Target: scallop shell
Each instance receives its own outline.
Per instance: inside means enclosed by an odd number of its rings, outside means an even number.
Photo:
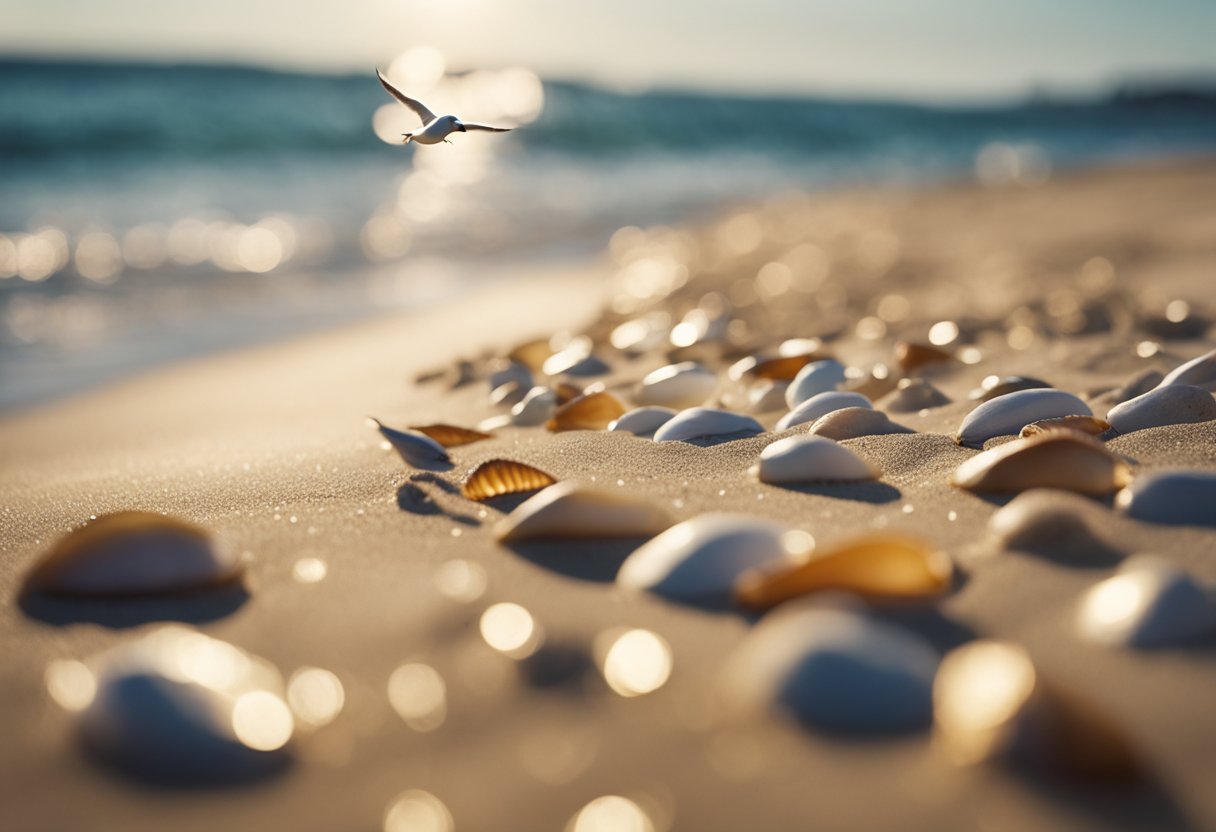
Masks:
[[[1158,559],[1139,557],[1125,563],[1116,575],[1099,583],[1086,592],[1079,605],[1077,624],[1082,635],[1088,639],[1109,645],[1148,648],[1178,645],[1213,632],[1216,628],[1216,608],[1205,590],[1187,574]]]
[[[1006,549],[1029,551],[1048,555],[1091,560],[1095,557],[1109,556],[1114,550],[1093,531],[1082,512],[1092,504],[1085,498],[1070,492],[1048,489],[1033,489],[1022,493],[992,514],[987,527]]]
[[[659,368],[643,378],[635,397],[639,405],[653,405],[677,408],[684,408],[699,405],[709,399],[718,385],[717,375],[696,362],[683,362]]]
[[[1023,438],[1054,430],[1067,430],[1076,431],[1091,436],[1098,436],[1110,429],[1111,425],[1105,420],[1092,416],[1082,416],[1078,415],[1052,418],[1042,420],[1025,425],[1018,436]]]
[[[935,733],[939,745],[959,765],[1013,757],[1031,765],[1090,780],[1127,780],[1139,777],[1143,770],[1122,732],[1091,702],[1079,699],[1043,681],[1023,648],[1002,642],[979,639],[954,650],[943,659],[933,687]]]
[[[832,358],[809,363],[801,369],[791,382],[786,391],[786,403],[790,410],[796,409],[798,405],[817,394],[836,389],[845,382],[845,366]]]
[[[950,352],[937,347],[918,343],[901,342],[896,345],[895,350],[896,361],[904,373],[912,373],[927,366],[952,362],[954,359]]]
[[[738,576],[748,570],[785,563],[793,563],[803,556],[802,536],[787,536],[789,528],[777,522],[742,515],[720,514],[705,514],[671,527],[637,549],[624,562],[617,576],[617,584],[623,588],[648,591],[669,599],[693,603],[720,604],[729,600]]]
[[[1018,491],[1039,487],[1063,489],[1087,494],[1102,495],[1118,490],[1131,480],[1128,467],[1097,441],[1075,431],[1049,431],[1026,438],[1020,438],[978,454],[960,465],[953,476],[952,485],[980,492]]]
[[[1109,409],[1107,419],[1112,427],[1121,434],[1149,428],[1175,424],[1204,422],[1216,419],[1216,397],[1202,388],[1179,383],[1161,386]]]
[[[544,424],[552,417],[557,407],[557,396],[554,390],[547,387],[538,386],[533,388],[511,409],[511,422],[517,426],[532,426]]]
[[[825,415],[834,411],[849,407],[870,409],[871,405],[868,399],[860,393],[840,391],[827,391],[808,398],[778,421],[775,428],[779,432],[801,424],[813,422]]]
[[[752,435],[764,432],[763,427],[754,419],[748,416],[717,409],[701,407],[694,407],[682,411],[659,428],[654,435],[654,440],[658,442],[671,441],[682,441],[740,434]]]
[[[495,459],[479,464],[469,475],[462,487],[462,494],[469,500],[482,501],[504,495],[534,491],[554,484],[557,480],[550,475],[536,468],[513,460]]]
[[[496,537],[504,542],[543,538],[587,538],[650,537],[671,526],[674,520],[668,512],[650,500],[620,490],[614,491],[589,489],[572,481],[565,481],[546,488],[517,507],[495,529]]]
[[[166,626],[75,665],[76,682],[85,686],[69,707],[78,711],[76,726],[82,743],[94,760],[103,761],[141,780],[184,785],[219,785],[253,781],[281,769],[290,758],[294,719],[283,697],[281,676],[271,664],[227,643],[182,626]],[[54,665],[47,675],[53,679]]]
[[[878,469],[846,447],[821,436],[796,435],[772,443],[762,451],[759,463],[752,470],[763,483],[853,482],[877,479],[882,474]]]
[[[626,413],[625,408],[616,397],[607,392],[599,391],[576,398],[559,407],[546,426],[551,431],[584,430],[604,430],[611,423]]]
[[[242,576],[243,566],[233,550],[218,544],[205,529],[182,520],[144,511],[123,511],[102,516],[64,536],[39,560],[26,576],[25,590],[52,594],[92,596],[150,594],[189,591],[231,583]]]
[[[667,407],[648,406],[630,410],[608,425],[607,430],[617,432],[624,432],[640,436],[648,436],[653,434],[657,429],[677,415],[677,411]]]
[[[1165,470],[1137,476],[1130,484],[1116,495],[1115,508],[1133,518],[1158,523],[1216,527],[1216,472],[1192,470]]]
[[[1174,385],[1188,385],[1200,387],[1209,390],[1216,389],[1216,348],[1179,366],[1164,376],[1158,387],[1164,387]]]
[[[436,424],[417,426],[411,426],[410,430],[423,434],[436,442],[445,448],[462,446],[486,439],[492,438],[492,434],[466,428],[441,423]]]
[[[906,378],[899,381],[895,390],[884,397],[878,404],[884,409],[895,412],[913,412],[942,406],[950,403],[950,399],[928,381],[918,378]]]
[[[405,462],[414,467],[427,469],[450,463],[450,458],[444,447],[427,435],[412,430],[402,431],[387,426],[373,418],[372,420],[380,433],[391,445]]]
[[[912,632],[847,609],[789,605],[765,617],[728,660],[721,680],[726,704],[747,712],[771,709],[791,716],[807,727],[835,734],[880,734],[903,733],[928,727],[932,719],[932,685],[940,657],[930,644]]]
[[[951,587],[953,566],[948,555],[918,539],[891,532],[865,535],[815,554],[806,563],[770,572],[760,570],[744,573],[736,584],[735,598],[739,605],[750,610],[765,610],[797,597],[818,591],[842,591],[880,600],[906,600],[938,597]]]
[[[912,430],[892,422],[885,413],[868,408],[850,407],[831,412],[816,420],[809,430],[809,434],[839,441],[863,436],[905,433],[912,433]]]
[[[1033,389],[1051,389],[1051,384],[1037,378],[1018,376],[1008,376],[1002,377],[990,376],[977,388],[969,393],[970,398],[985,402],[1015,392]]]
[[[965,417],[955,438],[958,444],[978,446],[997,436],[1018,434],[1024,425],[1045,419],[1074,415],[1093,415],[1088,406],[1074,395],[1061,390],[1049,389],[1029,389],[1008,393],[980,404]]]

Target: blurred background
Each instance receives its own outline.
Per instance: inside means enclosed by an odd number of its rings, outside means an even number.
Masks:
[[[711,215],[732,203],[788,190],[965,179],[1003,187],[1035,187],[1062,170],[1114,161],[1210,152],[1216,148],[1216,5],[1205,0],[1026,2],[996,6],[951,0],[898,4],[859,0],[566,3],[555,0],[353,0],[343,3],[219,0],[192,7],[141,0],[0,0],[0,403],[0,408],[28,404],[76,392],[148,366],[426,304],[526,270],[594,256],[621,226],[679,223]],[[402,147],[399,135],[418,124],[376,84],[374,67],[439,113],[523,127],[508,135],[456,134],[452,146]]]

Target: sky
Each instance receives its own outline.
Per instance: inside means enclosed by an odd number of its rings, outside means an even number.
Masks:
[[[439,48],[453,68],[524,66],[546,77],[585,80],[631,90],[654,86],[754,92],[785,92],[943,100],[1019,96],[1036,87],[1077,92],[1105,88],[1125,78],[1216,77],[1216,2],[1212,0],[855,0],[206,0],[200,3],[159,0],[0,0],[0,53],[235,63],[329,71],[363,71],[419,44]]]

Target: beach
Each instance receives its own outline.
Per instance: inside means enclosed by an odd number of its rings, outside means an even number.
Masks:
[[[1216,529],[1142,522],[1112,510],[1110,496],[1080,501],[1078,510],[1115,554],[1086,564],[1001,547],[988,529],[989,516],[1010,497],[976,495],[949,484],[956,467],[977,452],[953,440],[986,376],[1037,376],[1107,412],[1110,392],[1145,370],[1166,371],[1211,350],[1216,241],[1216,159],[1200,157],[1056,173],[1042,180],[993,170],[989,185],[968,182],[784,194],[739,206],[702,225],[618,232],[604,256],[508,277],[431,307],[298,339],[175,364],[68,400],[9,413],[0,420],[0,576],[5,722],[0,799],[12,829],[383,829],[386,810],[404,790],[423,789],[444,802],[458,829],[561,829],[594,798],[622,794],[644,809],[654,829],[1200,829],[1216,827],[1213,637],[1184,648],[1140,652],[1087,643],[1074,627],[1077,599],[1127,556],[1151,552],[1213,586]],[[612,580],[638,540],[498,544],[492,528],[519,500],[476,504],[458,490],[477,463],[503,457],[532,464],[556,477],[641,496],[683,521],[713,511],[773,518],[810,532],[822,546],[864,531],[898,530],[930,540],[950,557],[961,578],[935,602],[877,607],[869,614],[924,637],[941,654],[980,637],[1022,645],[1041,672],[1108,714],[1151,773],[1144,785],[1078,785],[994,764],[961,769],[947,760],[929,730],[860,738],[825,735],[776,716],[739,725],[718,701],[725,658],[745,640],[756,618],[623,591]],[[563,333],[589,333],[610,372],[593,377],[630,406],[642,377],[672,360],[700,360],[722,379],[714,403],[741,410],[726,370],[737,358],[810,337],[865,378],[878,363],[895,373],[894,344],[933,340],[955,357],[923,375],[945,401],[886,412],[912,432],[847,439],[841,443],[883,471],[874,484],[785,487],[759,483],[749,471],[766,445],[810,426],[772,432],[786,408],[755,413],[766,433],[716,444],[653,441],[614,432],[503,426],[490,439],[453,449],[451,471],[418,473],[385,447],[366,417],[397,427],[441,422],[471,427],[497,414],[482,367],[518,344]],[[149,787],[82,756],[73,741],[73,718],[48,697],[43,673],[53,659],[78,659],[130,640],[161,621],[183,621],[273,662],[285,676],[302,667],[326,668],[342,681],[346,704],[329,725],[296,732],[290,768],[265,781],[227,789]],[[23,575],[52,542],[90,517],[132,508],[165,513],[203,525],[244,553],[245,589],[160,600],[18,602]],[[1105,442],[1138,475],[1168,467],[1216,471],[1216,420],[1136,430]],[[671,679],[646,696],[617,696],[600,672],[597,644],[619,627],[648,629],[670,645]],[[443,723],[413,728],[397,714],[386,692],[393,670],[406,663],[429,664],[447,683]],[[533,655],[517,660],[486,645],[478,620],[496,602],[521,605],[543,634]],[[690,339],[628,354],[608,342],[614,326],[655,310],[690,323]],[[448,587],[452,561],[472,563],[485,589]],[[455,387],[446,375],[459,359],[471,359],[482,375]],[[324,562],[320,580],[300,579],[302,559]]]

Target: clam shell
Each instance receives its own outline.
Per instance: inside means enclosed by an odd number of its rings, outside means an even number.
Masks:
[[[975,389],[969,394],[970,398],[985,402],[1015,392],[1032,389],[1050,389],[1051,385],[1044,381],[1033,377],[1011,376],[999,377],[993,376],[984,380],[980,387]]]
[[[711,397],[718,385],[717,375],[696,362],[682,362],[657,369],[643,378],[635,397],[639,405],[653,405],[676,408],[684,408],[699,405]]]
[[[468,500],[481,501],[504,495],[534,491],[554,484],[557,480],[550,475],[536,468],[514,460],[494,459],[478,465],[470,474],[462,486],[462,493]]]
[[[1098,436],[1110,429],[1111,425],[1105,420],[1092,416],[1082,416],[1078,415],[1052,418],[1042,420],[1025,425],[1018,436],[1022,438],[1053,430],[1070,430],[1093,436]]]
[[[721,680],[727,703],[746,712],[772,709],[791,716],[808,727],[834,734],[899,734],[928,727],[932,719],[932,685],[940,657],[931,645],[912,632],[846,609],[787,606],[765,617],[728,660]]]
[[[1089,503],[1087,499],[1073,493],[1051,489],[1033,489],[1022,493],[992,514],[988,524],[989,531],[1008,549],[1029,551],[1050,555],[1087,559],[1110,555],[1114,550],[1097,535],[1086,521],[1082,511]]]
[[[785,396],[787,405],[791,411],[796,409],[798,405],[817,394],[836,389],[845,382],[845,366],[832,358],[809,363],[802,368],[790,383]]]
[[[1109,410],[1107,419],[1112,427],[1121,434],[1149,428],[1175,424],[1204,422],[1216,419],[1216,398],[1204,389],[1180,383],[1162,386],[1117,405]]]
[[[653,434],[657,429],[677,415],[677,411],[667,407],[648,406],[630,410],[608,425],[608,431],[624,432],[640,436],[648,436]]]
[[[243,566],[234,552],[218,544],[205,529],[182,520],[144,511],[124,511],[105,515],[65,535],[36,563],[25,578],[25,590],[54,594],[95,596],[148,594],[188,591],[226,584],[237,580],[243,574]]]
[[[427,435],[411,430],[404,431],[391,428],[373,418],[372,420],[381,434],[408,465],[419,468],[429,468],[450,463],[450,458],[444,447]]]
[[[1059,390],[1047,388],[1022,390],[1008,393],[980,404],[965,417],[955,438],[958,444],[978,446],[997,436],[1018,434],[1023,426],[1040,420],[1073,415],[1093,415],[1088,406],[1075,395]]]
[[[895,350],[896,361],[904,373],[912,373],[927,366],[952,362],[954,359],[950,352],[931,345],[905,342],[901,342],[896,345]]]
[[[865,535],[816,553],[805,563],[775,571],[758,570],[744,573],[736,584],[735,598],[739,605],[750,610],[764,610],[805,594],[822,591],[844,591],[875,599],[902,600],[938,597],[951,587],[953,566],[948,556],[919,539],[900,534],[881,533]]]
[[[701,407],[694,407],[682,411],[659,428],[654,435],[654,440],[658,442],[669,441],[682,441],[739,434],[756,434],[764,432],[763,427],[754,419],[748,416],[717,409]]]
[[[593,490],[572,481],[565,481],[546,488],[517,507],[495,529],[496,538],[505,542],[544,538],[650,537],[671,526],[674,520],[668,512],[651,501],[622,491]]]
[[[1216,389],[1216,348],[1179,366],[1165,376],[1158,386],[1163,387],[1174,385],[1189,385],[1211,390]]]
[[[546,426],[550,431],[585,430],[602,430],[626,413],[625,408],[616,397],[607,392],[599,391],[576,398],[559,407]]]
[[[284,700],[281,677],[271,664],[224,642],[182,626],[167,626],[92,657],[81,668],[95,688],[87,703],[78,702],[77,730],[92,759],[102,761],[140,779],[161,783],[204,785],[249,782],[281,769],[291,756],[290,738],[294,731],[294,717]]]
[[[705,514],[671,527],[637,549],[625,560],[617,576],[617,584],[626,589],[648,591],[669,599],[693,603],[718,604],[728,602],[739,574],[752,569],[797,561],[803,554],[799,538],[787,537],[788,527],[777,522],[742,515]]]
[[[913,412],[942,406],[950,403],[950,399],[928,381],[918,378],[905,378],[898,382],[896,389],[881,399],[878,406],[893,412]]]
[[[1075,431],[1048,431],[1030,437],[1017,439],[978,454],[960,465],[952,479],[952,485],[979,492],[1019,491],[1038,487],[1063,489],[1088,494],[1103,495],[1117,490],[1131,481],[1128,467],[1097,441]]]
[[[759,464],[752,469],[761,481],[772,484],[822,482],[852,482],[876,479],[882,474],[878,469],[846,447],[822,436],[796,435],[772,443],[761,452]]]
[[[871,409],[871,405],[868,399],[860,393],[840,391],[827,391],[808,398],[778,421],[775,429],[780,432],[801,424],[812,422],[831,412],[848,407]]]
[[[1079,605],[1077,625],[1082,635],[1088,639],[1109,645],[1148,648],[1177,645],[1211,633],[1216,629],[1216,608],[1205,590],[1187,574],[1165,562],[1152,558],[1137,558],[1125,563],[1116,575],[1099,583],[1086,592]]]
[[[1116,495],[1115,508],[1133,518],[1158,523],[1216,527],[1216,472],[1191,470],[1167,470],[1137,476],[1130,484]]]
[[[885,413],[868,408],[850,407],[828,413],[816,420],[809,430],[809,434],[839,441],[863,436],[902,433],[912,433],[912,430],[892,422]]]
[[[445,448],[462,446],[486,439],[492,438],[492,434],[466,428],[445,424],[430,424],[432,425],[411,426],[410,430],[425,435]]]
[[[533,388],[511,409],[511,422],[517,426],[533,426],[543,424],[552,417],[557,407],[557,396],[554,390],[547,387],[538,386]]]

